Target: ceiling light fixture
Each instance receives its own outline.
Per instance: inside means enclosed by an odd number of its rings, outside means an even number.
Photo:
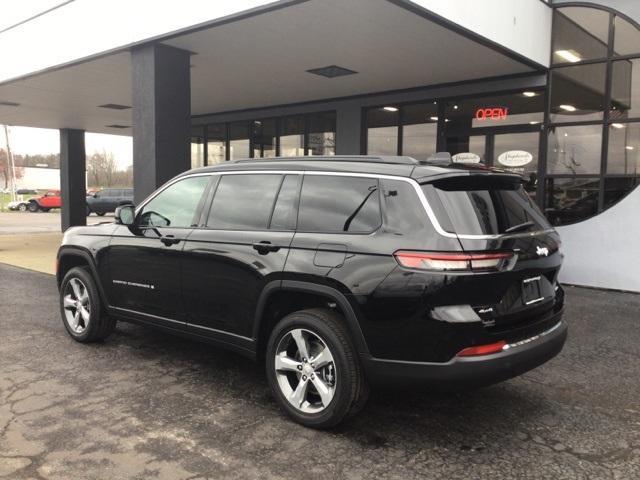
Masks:
[[[563,105],[559,105],[559,108],[566,111],[570,112],[574,112],[578,109],[575,106],[566,104],[561,104]]]
[[[613,128],[620,129],[624,128],[624,125],[620,123],[612,123],[611,125]]]
[[[524,91],[522,94],[526,97],[534,97],[538,95],[536,92],[530,91]]]
[[[634,147],[632,146],[625,146],[625,149],[628,150],[634,150]]]
[[[307,70],[307,72],[313,74],[329,78],[333,78],[343,76],[350,75],[358,73],[358,72],[342,67],[335,65],[330,65],[324,67],[316,68]]]
[[[582,57],[574,50],[558,50],[554,52],[557,55],[568,62],[573,63],[574,63],[578,62],[582,60]]]
[[[438,121],[438,116],[432,116],[431,115],[430,120],[434,121]]]
[[[106,103],[108,104],[99,105],[100,108],[105,108],[109,109],[120,110],[131,109],[131,107],[126,105],[111,103]]]
[[[390,106],[387,106],[383,107],[383,110],[390,112],[397,112],[399,109],[396,107]]]
[[[10,101],[0,101],[0,105],[5,106],[7,106],[16,107],[20,105],[19,103]]]
[[[122,129],[126,129],[131,127],[127,125],[114,124],[110,124],[112,125],[107,125],[105,126],[109,128]]]
[[[530,121],[529,124],[534,125],[541,123],[538,121]]]

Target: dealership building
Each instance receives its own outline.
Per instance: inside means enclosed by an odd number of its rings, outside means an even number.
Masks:
[[[63,227],[85,223],[85,131],[133,136],[135,200],[139,201],[174,175],[192,167],[216,164],[237,158],[315,155],[405,155],[424,160],[437,151],[449,151],[456,162],[481,163],[523,175],[526,189],[561,234],[566,258],[561,280],[567,283],[640,292],[640,181],[640,2],[636,0],[562,1],[516,0],[332,0],[132,2],[53,1],[48,9],[0,30],[0,51],[13,53],[0,69],[0,124],[60,129]]]

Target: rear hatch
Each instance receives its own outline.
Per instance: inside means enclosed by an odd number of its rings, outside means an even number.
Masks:
[[[522,329],[527,330],[532,324],[543,321],[562,306],[562,291],[556,282],[562,258],[559,251],[560,241],[559,237],[534,202],[525,191],[519,176],[489,172],[461,172],[439,177],[421,186],[433,211],[433,218],[446,233],[457,237],[465,253],[481,259],[483,254],[508,255],[498,268],[475,272],[470,275],[462,275],[460,279],[470,303],[489,331],[497,333]]]

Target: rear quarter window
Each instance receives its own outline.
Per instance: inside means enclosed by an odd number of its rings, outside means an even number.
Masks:
[[[381,226],[381,217],[378,180],[374,178],[324,175],[305,175],[301,192],[298,222],[298,230],[304,232],[349,233],[371,233]]]

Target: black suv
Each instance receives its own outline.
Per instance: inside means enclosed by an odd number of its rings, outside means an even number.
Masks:
[[[405,157],[326,157],[237,161],[189,171],[168,182],[138,206],[118,207],[115,223],[73,228],[66,232],[58,254],[57,277],[62,318],[68,333],[80,343],[104,339],[113,329],[117,319],[149,325],[215,344],[264,361],[269,384],[277,401],[293,419],[310,427],[330,427],[362,408],[371,385],[424,385],[436,389],[472,388],[507,379],[546,362],[562,350],[568,328],[562,320],[563,290],[556,280],[562,259],[559,237],[522,188],[521,177],[488,169],[424,163]]]
[[[123,205],[133,203],[133,188],[107,188],[86,196],[87,205],[86,210],[87,217],[93,212],[100,216],[104,215],[108,212],[114,212],[117,207]]]

